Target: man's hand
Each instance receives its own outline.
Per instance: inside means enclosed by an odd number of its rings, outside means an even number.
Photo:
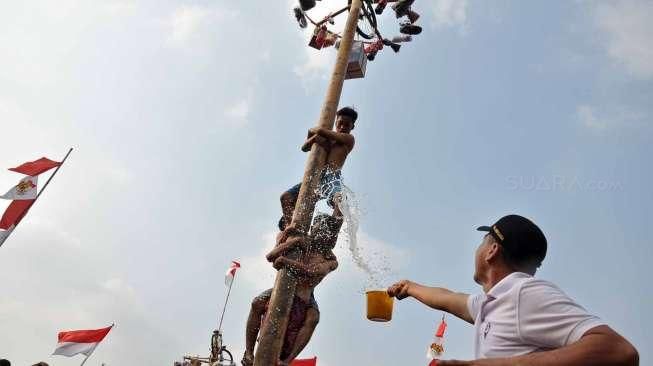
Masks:
[[[309,136],[316,135],[320,135],[320,133],[322,129],[321,127],[312,127],[314,128],[310,128],[308,131]]]
[[[295,223],[290,223],[277,237],[277,245],[278,245],[285,242],[290,236],[295,235],[304,235],[304,233],[300,231],[297,227]]]
[[[394,284],[387,289],[387,292],[390,297],[396,297],[399,301],[407,297],[411,296],[409,292],[410,288],[415,284],[410,281],[406,280],[402,280]]]
[[[285,257],[281,256],[275,259],[273,263],[273,267],[278,270],[282,269],[283,268],[287,265],[288,265],[288,259]]]

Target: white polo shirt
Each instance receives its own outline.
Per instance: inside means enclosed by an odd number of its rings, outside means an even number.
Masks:
[[[599,318],[590,314],[582,307],[576,303],[552,283],[535,278],[525,273],[515,272],[504,278],[485,294],[471,295],[467,301],[468,310],[475,321],[475,358],[490,358],[515,356],[558,348],[575,342],[590,329],[604,324]]]

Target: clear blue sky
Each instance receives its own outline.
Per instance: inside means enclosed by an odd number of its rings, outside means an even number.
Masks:
[[[50,358],[58,330],[118,325],[88,363],[126,366],[170,364],[185,353],[205,353],[224,297],[223,275],[231,259],[243,260],[225,322],[225,340],[240,358],[244,341],[244,325],[251,297],[273,284],[273,271],[264,264],[262,254],[270,247],[279,215],[278,194],[301,178],[305,157],[298,148],[318,116],[334,51],[313,52],[290,15],[291,1],[112,1],[40,1],[5,3],[0,16],[0,100],[0,168],[45,156],[58,160],[71,145],[77,149],[35,207],[0,251],[0,355],[20,365],[44,360],[57,365],[75,365],[80,359]],[[539,276],[553,281],[592,312],[598,315],[638,346],[643,366],[651,362],[648,311],[653,305],[648,265],[653,256],[648,228],[652,224],[653,50],[653,7],[650,1],[585,2],[579,1],[522,2],[518,1],[418,0],[424,32],[397,54],[385,49],[369,67],[366,79],[346,82],[341,104],[354,104],[361,115],[354,131],[358,142],[344,169],[345,181],[362,199],[361,241],[369,258],[387,258],[391,269],[388,281],[405,278],[467,292],[481,291],[472,281],[473,253],[482,236],[473,229],[509,213],[521,213],[537,222],[549,238],[550,249]],[[341,267],[316,290],[323,317],[305,356],[318,355],[321,365],[421,365],[440,314],[409,300],[396,304],[393,322],[378,325],[363,319],[365,278],[340,244]],[[451,318],[445,347],[447,357],[466,359],[473,355],[472,328]],[[20,176],[4,170],[0,182],[7,190]],[[396,21],[389,14],[381,20],[389,36],[396,32]],[[345,1],[323,0],[318,11],[335,8]]]

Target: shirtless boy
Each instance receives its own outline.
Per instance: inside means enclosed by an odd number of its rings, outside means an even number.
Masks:
[[[339,214],[337,203],[339,202],[342,189],[342,185],[341,170],[348,155],[353,149],[355,142],[354,136],[349,133],[354,129],[358,114],[352,107],[345,107],[336,112],[336,130],[334,131],[322,128],[313,128],[309,129],[307,139],[302,147],[302,151],[309,152],[313,144],[317,143],[327,150],[327,159],[325,167],[321,174],[318,191],[319,199],[327,199],[330,206],[334,208],[334,213]],[[288,190],[281,195],[281,203],[283,214],[282,218],[283,226],[287,225],[291,222],[293,212],[301,186],[301,182]]]
[[[338,233],[342,224],[342,219],[322,214],[315,217],[310,235],[295,236],[291,239],[278,244],[267,256],[268,260],[274,263],[274,268],[288,267],[297,277],[297,284],[295,296],[291,308],[283,346],[278,365],[287,365],[298,356],[308,343],[319,321],[319,308],[314,296],[314,289],[324,278],[328,274],[337,268],[338,262],[332,250],[336,242]],[[262,293],[253,300],[247,323],[246,334],[246,350],[241,362],[242,366],[251,366],[253,362],[254,348],[262,322],[267,311],[267,307],[271,297],[272,288]],[[302,249],[306,253],[300,261],[288,259],[284,255],[289,251],[295,249]]]

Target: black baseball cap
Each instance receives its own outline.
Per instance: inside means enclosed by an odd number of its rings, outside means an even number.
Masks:
[[[513,214],[502,217],[496,223],[491,226],[482,226],[477,228],[477,230],[487,232],[495,238],[504,249],[510,260],[516,264],[532,264],[539,267],[546,255],[547,249],[547,241],[545,236],[539,227],[530,220],[522,216]]]

